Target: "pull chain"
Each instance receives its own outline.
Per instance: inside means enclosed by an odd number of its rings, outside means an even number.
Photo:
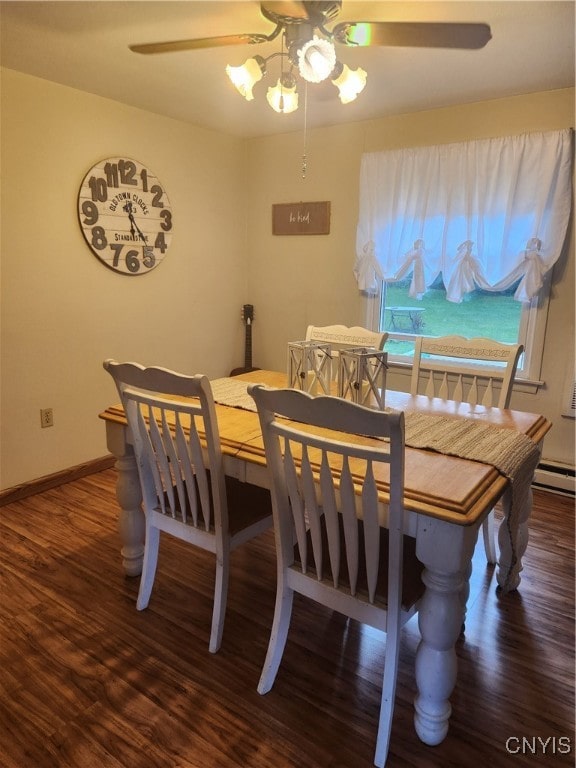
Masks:
[[[302,167],[302,178],[305,179],[306,177],[307,165],[307,106],[308,86],[307,81],[305,85],[304,104],[304,129],[303,144]]]

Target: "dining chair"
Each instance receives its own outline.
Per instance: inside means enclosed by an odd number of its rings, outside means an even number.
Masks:
[[[308,325],[305,340],[331,344],[332,353],[331,378],[336,380],[338,368],[338,359],[339,351],[343,349],[357,347],[375,348],[379,351],[383,350],[389,335],[387,332],[374,331],[358,326],[349,327],[337,324],[326,326],[320,326]]]
[[[258,687],[259,694],[270,692],[278,672],[288,635],[294,593],[298,593],[329,608],[387,633],[380,712],[374,765],[381,767],[386,763],[394,705],[401,627],[416,613],[424,588],[421,578],[422,566],[415,555],[415,540],[403,535],[404,448],[404,413],[389,414],[334,397],[315,396],[293,389],[269,389],[260,384],[248,388],[258,408],[271,487],[278,572],[275,609],[269,644]],[[390,480],[389,498],[381,499],[375,480],[384,476]],[[359,434],[376,438],[360,441]]]
[[[143,566],[136,608],[141,611],[148,606],[156,573],[161,531],[215,554],[216,565],[213,610],[209,649],[213,654],[220,648],[225,617],[229,576],[230,553],[240,545],[271,527],[273,523],[270,491],[225,476],[215,407],[210,382],[205,375],[188,376],[158,367],[145,367],[133,362],[120,363],[109,359],[103,364],[116,383],[132,436],[142,494],[145,519],[145,536]]]
[[[416,338],[411,383],[411,395],[422,393],[430,397],[436,397],[490,407],[508,408],[519,358],[524,348],[519,344],[506,344],[482,337],[466,338],[461,336],[427,337],[421,336]],[[488,564],[497,563],[495,517],[492,509],[483,524],[483,539]]]

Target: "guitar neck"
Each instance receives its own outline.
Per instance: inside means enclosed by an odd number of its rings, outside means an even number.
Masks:
[[[245,327],[245,355],[244,362],[245,368],[252,368],[252,328],[251,321],[247,320]]]

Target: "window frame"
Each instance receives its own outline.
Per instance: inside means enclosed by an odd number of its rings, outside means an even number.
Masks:
[[[516,373],[515,380],[536,387],[541,387],[545,383],[540,379],[544,349],[545,334],[552,281],[552,269],[544,277],[542,287],[537,295],[529,302],[523,303],[520,322],[518,340],[524,347],[524,352],[520,359]],[[380,330],[380,320],[382,315],[383,287],[383,281],[380,281],[377,293],[372,295],[364,294],[364,324],[373,330]],[[404,356],[397,356],[389,355],[388,360],[390,365],[402,368],[411,368],[413,363]],[[402,340],[411,340],[418,334],[402,333],[387,331],[390,338]]]

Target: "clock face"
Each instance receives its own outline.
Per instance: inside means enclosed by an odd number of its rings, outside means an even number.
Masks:
[[[114,157],[102,160],[90,169],[83,180],[78,197],[78,210],[81,227],[86,241],[93,252],[105,265],[118,272],[129,275],[141,275],[149,272],[161,263],[170,245],[173,228],[172,210],[165,190],[153,172],[137,161],[123,157]]]

